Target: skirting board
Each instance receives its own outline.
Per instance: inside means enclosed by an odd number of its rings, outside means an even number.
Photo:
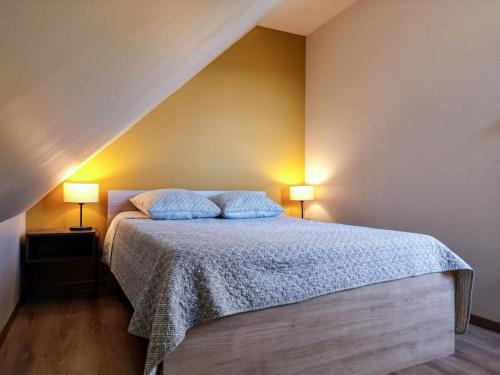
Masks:
[[[9,331],[16,316],[20,306],[19,300],[15,307],[6,323],[2,329],[0,333],[0,347],[1,347]]]
[[[500,323],[474,314],[471,314],[470,321],[470,323],[489,330],[500,333]]]

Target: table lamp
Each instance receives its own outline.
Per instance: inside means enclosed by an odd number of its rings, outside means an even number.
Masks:
[[[290,186],[290,200],[295,201],[300,201],[301,205],[301,218],[304,218],[304,201],[309,201],[314,199],[314,190],[313,186],[306,185],[303,185],[299,186]]]
[[[71,226],[70,230],[76,231],[80,231],[89,230],[93,228],[90,226],[83,226],[82,214],[83,204],[86,203],[95,203],[99,201],[99,185],[95,183],[78,183],[64,182],[64,202],[73,203],[78,203],[80,206],[80,226]]]

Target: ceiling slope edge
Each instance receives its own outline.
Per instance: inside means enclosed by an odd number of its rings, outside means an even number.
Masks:
[[[0,7],[0,51],[3,63],[0,67],[0,206],[0,222],[25,211],[96,153],[128,129],[244,35],[280,0],[213,0],[207,3],[194,0],[173,0],[166,2],[111,1],[107,2],[1,2]]]

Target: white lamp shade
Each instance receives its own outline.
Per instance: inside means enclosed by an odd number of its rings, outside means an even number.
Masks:
[[[301,185],[303,186],[291,186],[290,189],[290,200],[297,201],[306,201],[313,200],[314,198],[314,190],[313,186]]]
[[[75,203],[94,203],[99,201],[99,185],[95,183],[76,183],[64,182],[64,202]]]

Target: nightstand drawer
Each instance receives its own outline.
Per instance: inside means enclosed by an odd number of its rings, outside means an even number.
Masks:
[[[70,234],[54,236],[41,235],[37,236],[31,236],[27,245],[26,258],[26,262],[54,261],[60,259],[83,258],[88,258],[93,257],[93,242],[95,239],[94,233],[90,234],[82,234],[76,235]]]

